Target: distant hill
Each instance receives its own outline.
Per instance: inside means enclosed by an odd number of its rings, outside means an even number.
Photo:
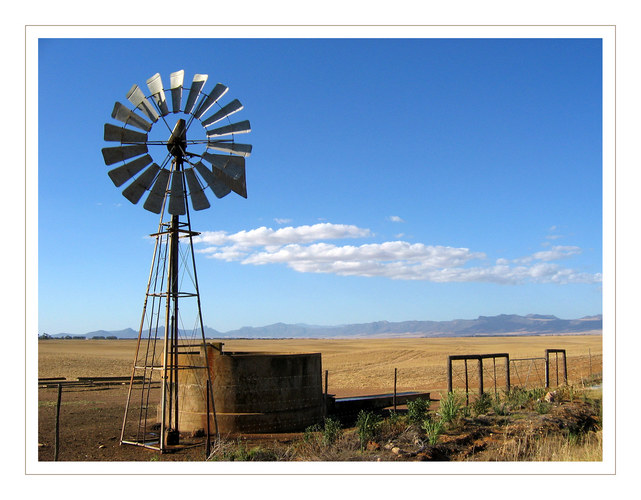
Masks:
[[[395,322],[383,321],[335,326],[324,326],[278,323],[261,327],[246,327],[222,333],[205,325],[204,329],[206,338],[363,338],[402,337],[459,337],[492,336],[573,335],[602,332],[602,315],[588,316],[582,318],[566,320],[552,315],[529,314],[525,316],[505,314],[495,316],[480,316],[476,319],[460,319],[448,321],[411,321]],[[82,335],[89,339],[97,336],[102,337],[137,338],[138,332],[130,328],[117,331],[100,330]],[[65,337],[70,334],[61,333],[51,336],[55,338]],[[164,328],[160,327],[160,335],[164,334]]]

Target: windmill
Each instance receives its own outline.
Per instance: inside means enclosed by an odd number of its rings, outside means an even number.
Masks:
[[[111,117],[121,124],[105,123],[104,140],[118,145],[102,148],[105,163],[113,168],[107,173],[117,187],[126,186],[121,194],[135,205],[147,194],[142,208],[161,216],[158,229],[153,235],[155,244],[126,404],[120,443],[136,445],[165,452],[183,442],[180,430],[179,376],[183,381],[189,370],[207,370],[207,385],[196,392],[207,401],[207,448],[209,443],[210,401],[215,424],[215,412],[206,352],[205,338],[192,238],[200,233],[192,232],[189,205],[196,211],[211,207],[205,191],[209,187],[218,199],[232,192],[246,198],[245,159],[251,152],[251,145],[234,142],[236,135],[251,132],[249,121],[232,122],[230,117],[244,108],[237,98],[223,105],[219,103],[229,88],[218,82],[208,95],[203,90],[209,75],[195,74],[189,87],[184,87],[184,70],[171,73],[169,88],[165,88],[159,73],[146,80],[148,95],[135,83],[126,95],[130,107],[116,101]],[[191,331],[183,322],[185,311],[190,311],[195,319]]]

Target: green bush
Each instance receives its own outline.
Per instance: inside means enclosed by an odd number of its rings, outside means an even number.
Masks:
[[[322,433],[322,442],[326,447],[336,442],[341,435],[342,429],[340,422],[331,418],[326,418],[324,421],[324,427]]]
[[[430,401],[418,397],[415,401],[410,401],[407,403],[408,413],[408,419],[411,423],[420,425],[427,416],[427,412],[430,406]]]
[[[378,433],[382,420],[379,415],[369,411],[361,410],[357,417],[356,425],[361,451],[363,450],[369,441],[374,440]]]
[[[455,420],[461,410],[462,406],[462,402],[461,397],[457,394],[453,392],[449,392],[445,397],[441,399],[440,403],[439,414],[441,419],[444,423],[448,423]]]
[[[500,396],[496,395],[496,397],[492,399],[492,408],[496,415],[504,416],[509,415],[510,407],[507,401],[501,401]]]
[[[545,414],[549,413],[551,404],[545,401],[539,401],[535,404],[534,408],[537,413],[541,414]]]
[[[318,423],[313,425],[309,426],[304,430],[303,437],[303,441],[306,443],[311,443],[317,440],[316,436],[322,429]]]
[[[475,415],[479,415],[484,414],[492,407],[492,396],[488,393],[483,393],[473,404],[472,408]]]
[[[322,426],[319,424],[315,424],[306,428],[303,434],[303,442],[313,445],[326,447],[331,445],[337,441],[342,432],[341,423],[337,420],[330,418],[325,418]]]
[[[430,419],[425,419],[422,423],[422,428],[425,432],[430,445],[435,445],[438,441],[439,437],[443,431],[443,423],[441,420],[433,421]]]

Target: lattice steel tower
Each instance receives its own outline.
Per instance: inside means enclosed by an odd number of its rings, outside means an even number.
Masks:
[[[191,230],[188,197],[195,212],[211,207],[204,190],[209,187],[219,199],[233,191],[246,199],[245,158],[251,154],[252,145],[235,143],[235,135],[251,132],[249,121],[232,123],[229,117],[244,108],[237,99],[222,106],[219,102],[229,89],[219,82],[209,94],[202,92],[208,75],[195,74],[190,87],[183,87],[184,74],[182,70],[171,74],[169,88],[165,89],[158,73],[147,80],[148,97],[138,85],[133,85],[126,96],[133,109],[116,102],[111,117],[125,125],[104,124],[104,139],[120,145],[101,149],[106,165],[117,165],[107,173],[117,187],[130,183],[123,191],[124,196],[135,205],[148,192],[143,208],[160,216],[158,230],[153,235],[155,244],[124,415],[120,443],[142,446],[164,452],[176,447],[209,443],[210,431],[217,432],[195,260],[193,238],[199,234]],[[201,397],[209,409],[203,428],[204,441],[197,435],[185,436],[180,429],[181,413],[189,412],[193,397]],[[189,387],[189,397],[182,395],[184,386],[194,380],[207,380],[205,387]],[[207,370],[207,377],[192,377],[190,371]],[[171,112],[166,99],[166,92],[171,95]],[[187,99],[183,101],[183,90],[188,90]],[[202,126],[191,128],[195,121]],[[214,113],[204,117],[213,107]]]

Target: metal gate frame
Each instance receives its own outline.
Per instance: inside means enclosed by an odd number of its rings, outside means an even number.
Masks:
[[[509,353],[495,353],[493,354],[469,355],[452,355],[448,356],[448,371],[447,375],[448,387],[448,393],[452,393],[452,362],[456,360],[462,360],[466,361],[466,368],[467,366],[467,360],[478,360],[479,391],[479,395],[482,395],[484,391],[483,374],[483,360],[488,359],[505,358],[506,378],[506,390],[510,392],[510,368]],[[466,372],[466,394],[468,393],[467,380],[467,369]]]

